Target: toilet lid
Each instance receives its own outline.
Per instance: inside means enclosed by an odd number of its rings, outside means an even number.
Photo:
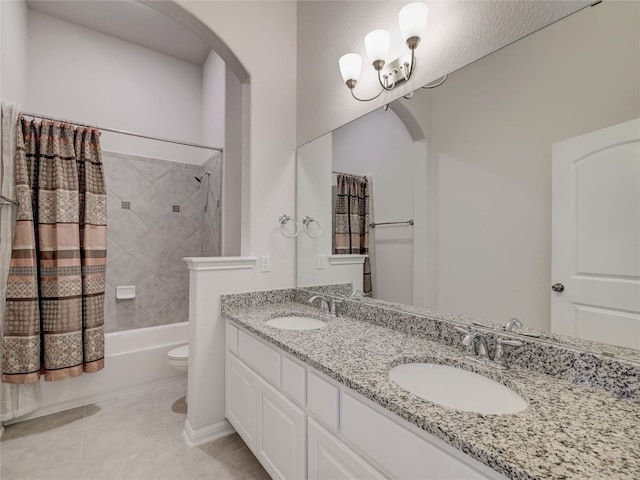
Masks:
[[[189,354],[189,346],[190,345],[187,344],[180,346],[169,351],[167,355],[169,359],[178,360],[183,359],[187,359]]]

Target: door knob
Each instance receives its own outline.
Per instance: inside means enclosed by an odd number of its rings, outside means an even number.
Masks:
[[[559,283],[555,283],[557,284],[552,285],[551,289],[555,292],[559,293],[564,291],[565,288],[563,284]]]

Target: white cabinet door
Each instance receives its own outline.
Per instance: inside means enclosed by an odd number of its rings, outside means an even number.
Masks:
[[[257,375],[235,356],[227,352],[226,399],[226,416],[230,422],[252,451],[255,445],[255,432],[257,427],[255,401],[257,393],[256,390],[260,386],[257,382]]]
[[[258,377],[259,386],[257,410],[258,424],[256,440],[256,455],[272,478],[287,480],[306,480],[306,414],[265,381]]]
[[[563,284],[551,293],[551,331],[558,333],[634,348],[640,348],[640,119],[638,119],[553,144],[552,261],[552,284]]]
[[[383,480],[384,478],[349,448],[312,419],[308,418],[308,480],[357,480],[361,479],[374,480]]]

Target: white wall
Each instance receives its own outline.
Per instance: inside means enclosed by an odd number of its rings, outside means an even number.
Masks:
[[[23,107],[25,111],[65,118],[85,123],[142,133],[150,135],[201,143],[202,101],[202,72],[200,66],[34,11],[29,9],[28,26],[27,67],[28,71],[27,94]],[[212,152],[105,132],[100,140],[105,150],[199,164],[211,156]]]
[[[295,75],[274,76],[274,56],[265,53],[276,52],[279,58],[285,59],[292,72],[296,71],[296,3],[287,1],[221,1],[217,2],[179,2],[180,10],[169,4],[151,4],[171,14],[196,31],[201,31],[211,44],[225,46],[216,49],[230,69],[238,75],[240,64],[249,75],[248,79],[240,76],[242,95],[241,112],[244,130],[232,133],[243,138],[238,152],[242,159],[242,255],[270,256],[270,272],[262,273],[256,268],[234,270],[214,269],[204,276],[190,292],[190,321],[193,325],[189,341],[196,349],[189,365],[189,396],[200,400],[190,400],[188,434],[192,442],[224,432],[224,427],[219,430],[215,426],[224,423],[224,324],[219,312],[220,293],[287,287],[294,285],[295,255],[295,241],[283,238],[278,232],[278,217],[285,211],[291,211],[295,204],[296,90]],[[203,31],[204,26],[208,27],[215,35]],[[204,335],[197,325],[205,326]],[[224,263],[227,259],[216,259]]]
[[[224,147],[225,139],[225,112],[226,100],[225,96],[226,70],[224,62],[212,49],[202,66],[202,122],[201,126],[202,132],[202,143],[213,146]]]
[[[282,212],[296,218],[299,230],[297,241],[297,285],[302,286],[319,285],[332,283],[326,278],[330,273],[331,265],[328,265],[328,258],[332,253],[332,223],[331,206],[332,135],[330,134],[300,147],[297,153],[297,191],[296,212],[292,211]],[[322,235],[314,240],[305,234],[302,220],[304,216],[309,216],[317,220],[322,228]],[[296,232],[292,221],[282,227],[286,234],[291,235]],[[324,268],[318,268],[318,255],[324,255]],[[317,225],[308,227],[313,230]]]
[[[241,252],[241,238],[243,206],[242,201],[243,140],[243,86],[236,76],[228,69],[226,69],[225,82],[226,101],[225,114],[225,150],[223,156],[223,168],[222,229],[222,256],[238,256]]]
[[[1,34],[0,41],[0,73],[0,96],[2,100],[16,102],[24,107],[26,96],[27,62],[27,7],[25,2],[21,0],[0,2],[0,30]]]
[[[333,132],[333,170],[359,175],[368,174],[370,181],[370,222],[404,221],[414,218],[414,190],[413,186],[414,170],[413,141],[406,127],[393,111],[379,109]],[[375,298],[413,305],[413,266],[414,232],[412,226],[398,225],[377,227],[370,230],[370,249],[372,256],[372,279]],[[325,207],[332,205],[329,200]]]
[[[443,86],[431,92],[431,150],[438,172],[438,309],[503,322],[516,315],[531,328],[548,329],[550,316],[551,210],[551,146],[554,142],[623,122],[640,116],[640,3],[611,1],[582,11],[454,73]],[[420,94],[405,103],[419,109]]]
[[[295,241],[283,238],[278,232],[278,218],[283,211],[292,210],[295,203],[296,89],[295,75],[275,76],[274,71],[274,55],[266,53],[277,52],[278,58],[285,59],[290,72],[295,72],[296,44],[296,3],[287,1],[248,1],[242,2],[223,1],[219,2],[178,2],[181,6],[208,26],[228,47],[250,75],[250,82],[244,85],[250,95],[249,136],[243,143],[243,154],[249,154],[250,162],[242,168],[243,183],[242,204],[247,207],[242,216],[243,227],[242,231],[243,255],[271,256],[271,272],[260,274],[258,283],[266,287],[291,287],[294,282],[295,260]]]

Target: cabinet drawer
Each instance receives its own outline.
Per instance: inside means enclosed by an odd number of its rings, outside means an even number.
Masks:
[[[240,358],[271,382],[280,387],[281,357],[280,353],[244,332],[239,330],[238,343],[238,353]]]
[[[301,406],[305,406],[306,396],[306,369],[292,360],[284,356],[282,358],[282,390]]]
[[[444,480],[448,479],[457,480],[462,478],[466,480],[489,478],[447,453],[437,446],[419,437],[365,404],[343,392],[341,400],[341,432],[343,437],[354,445],[371,461],[394,478],[401,479],[415,478]]]
[[[225,345],[227,350],[237,355],[238,351],[238,328],[233,325],[227,320],[225,327]]]
[[[307,407],[309,412],[317,419],[333,431],[337,431],[339,426],[339,389],[319,376],[309,371],[307,377]]]

